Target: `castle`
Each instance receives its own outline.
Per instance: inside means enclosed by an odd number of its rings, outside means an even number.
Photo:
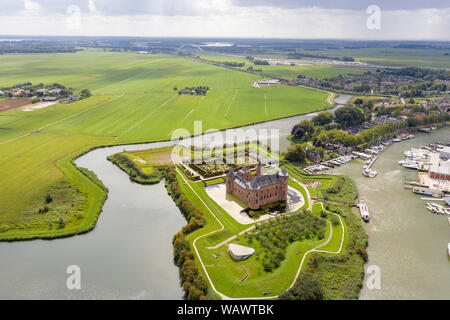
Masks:
[[[279,201],[286,201],[287,199],[288,182],[289,176],[285,168],[275,174],[265,175],[262,172],[262,166],[259,161],[256,171],[256,175],[252,175],[248,169],[249,168],[244,167],[236,173],[232,170],[229,171],[226,178],[226,192],[233,194],[246,203],[250,209],[254,210],[258,209],[262,206],[271,203]]]

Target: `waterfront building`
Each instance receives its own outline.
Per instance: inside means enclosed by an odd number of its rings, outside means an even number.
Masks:
[[[446,161],[450,159],[450,147],[444,146],[446,147],[444,147],[439,151],[440,159],[444,160]]]
[[[264,175],[261,162],[259,162],[256,170],[256,174],[252,175],[246,166],[244,167],[236,173],[232,170],[229,171],[226,178],[226,192],[233,194],[246,203],[250,209],[254,210],[258,209],[262,206],[271,203],[279,201],[286,201],[287,199],[288,182],[289,176],[285,168],[275,174]]]
[[[450,162],[448,161],[440,161],[438,164],[434,164],[430,165],[429,173],[429,177],[433,179],[444,180],[450,180]]]

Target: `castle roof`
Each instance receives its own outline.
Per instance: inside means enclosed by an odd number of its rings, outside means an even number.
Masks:
[[[280,176],[285,177],[289,176],[288,175],[287,171],[284,167],[281,171]]]
[[[248,171],[247,167],[243,167],[236,175],[232,169],[228,173],[228,177],[234,177],[234,182],[243,188],[249,188],[253,190],[258,190],[265,187],[281,183],[282,179],[289,176],[285,168],[284,168],[279,172],[272,174],[256,176],[256,175],[251,177],[251,182],[244,179],[243,173]]]
[[[249,169],[248,168],[244,166],[240,171],[245,172],[245,173],[249,172]]]

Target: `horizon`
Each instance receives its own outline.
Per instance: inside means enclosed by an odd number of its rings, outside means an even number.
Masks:
[[[233,37],[225,36],[141,36],[125,35],[123,36],[109,35],[52,35],[44,34],[40,35],[20,34],[0,34],[0,40],[9,40],[8,37],[12,40],[35,40],[33,39],[14,39],[18,37],[43,38],[119,38],[127,38],[134,39],[132,38],[147,39],[182,39],[205,40],[212,40],[216,39],[225,40],[283,40],[290,41],[288,40],[301,41],[341,41],[370,42],[374,43],[379,42],[436,42],[449,43],[450,39],[447,40],[435,39],[382,39],[346,38],[298,38],[276,37],[241,37],[237,36]],[[6,39],[2,39],[3,36]]]

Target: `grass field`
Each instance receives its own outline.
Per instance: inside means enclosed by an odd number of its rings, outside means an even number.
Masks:
[[[0,198],[0,239],[20,239],[38,237],[52,237],[86,230],[94,225],[105,194],[90,179],[75,168],[71,161],[76,155],[95,146],[164,140],[168,139],[175,128],[185,128],[193,132],[193,120],[203,120],[203,131],[213,128],[221,129],[314,111],[330,107],[326,102],[327,93],[310,89],[285,87],[258,89],[251,88],[251,83],[257,76],[171,56],[157,55],[141,55],[130,53],[115,53],[98,51],[48,55],[1,55],[0,86],[8,86],[26,82],[41,83],[59,83],[77,90],[88,88],[94,94],[90,98],[70,104],[58,104],[30,112],[11,110],[0,113],[0,174],[2,178]],[[49,228],[44,218],[40,226],[34,219],[31,228],[26,210],[45,195],[48,190],[62,179],[66,179],[83,193],[86,200],[86,213],[82,219],[67,224],[65,228],[56,230]],[[210,90],[206,96],[180,96],[172,89],[198,85],[210,86]]]
[[[304,50],[298,50],[298,52],[321,55],[332,57],[345,57],[343,56],[353,57],[358,61],[368,62],[383,65],[403,65],[429,67],[450,68],[450,61],[449,56],[443,55],[449,51],[447,50],[441,50],[425,48],[426,49],[390,48],[359,48],[355,49],[343,49],[310,51]]]
[[[320,79],[335,77],[339,75],[346,76],[354,74],[361,74],[367,71],[367,70],[363,68],[353,67],[349,67],[333,66],[324,64],[326,65],[314,65],[292,66],[276,65],[278,66],[258,66],[258,69],[262,69],[262,73],[275,76],[286,79],[293,80],[297,78],[300,75],[307,77],[307,78]]]

